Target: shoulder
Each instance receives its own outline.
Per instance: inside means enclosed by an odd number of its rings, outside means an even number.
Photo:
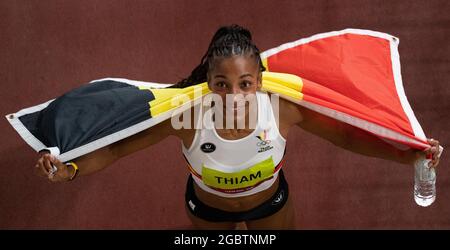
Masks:
[[[285,99],[277,95],[275,95],[271,94],[273,93],[267,92],[272,104],[272,108],[274,112],[279,112],[279,116],[280,122],[285,123],[283,122],[290,124],[288,125],[292,125],[300,123],[303,119],[303,107],[295,103]],[[278,108],[276,104],[275,106],[276,101],[272,102],[272,98],[278,98]]]

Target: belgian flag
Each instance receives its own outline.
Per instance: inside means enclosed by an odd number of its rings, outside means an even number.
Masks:
[[[398,50],[399,39],[388,34],[369,30],[347,29],[343,30],[319,34],[282,45],[264,52],[260,55],[268,71],[263,73],[263,90],[280,95],[280,97],[324,115],[351,125],[356,129],[362,129],[374,137],[388,142],[399,147],[423,150],[429,146],[426,137],[409,104],[403,88]],[[206,83],[182,89],[165,88],[171,84],[152,83],[115,78],[107,78],[93,81],[47,102],[6,115],[7,119],[25,141],[37,151],[48,149],[62,161],[67,161],[88,153],[149,128],[171,117],[173,112],[179,111],[210,92]]]

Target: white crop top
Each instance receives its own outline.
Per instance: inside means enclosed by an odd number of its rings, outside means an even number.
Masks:
[[[236,197],[250,195],[264,190],[270,187],[275,181],[278,174],[278,170],[282,167],[285,150],[286,141],[280,134],[275,118],[269,96],[264,92],[257,91],[257,124],[255,129],[248,135],[243,138],[235,140],[228,140],[220,137],[217,133],[211,118],[205,120],[205,124],[208,128],[197,129],[192,144],[188,150],[182,142],[182,150],[193,178],[199,187],[208,192],[224,197]]]

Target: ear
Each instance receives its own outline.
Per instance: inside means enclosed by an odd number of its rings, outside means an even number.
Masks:
[[[260,90],[262,87],[262,73],[261,71],[258,75],[257,80],[257,90]]]

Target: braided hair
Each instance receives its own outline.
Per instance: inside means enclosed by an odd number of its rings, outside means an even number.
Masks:
[[[169,87],[172,88],[183,88],[206,82],[208,71],[213,68],[215,59],[220,58],[226,58],[238,55],[248,55],[253,58],[258,65],[261,72],[266,70],[262,63],[259,50],[253,42],[250,31],[238,25],[232,25],[230,26],[224,26],[219,28],[214,35],[205,54],[202,58],[200,64],[191,72],[190,76]]]

